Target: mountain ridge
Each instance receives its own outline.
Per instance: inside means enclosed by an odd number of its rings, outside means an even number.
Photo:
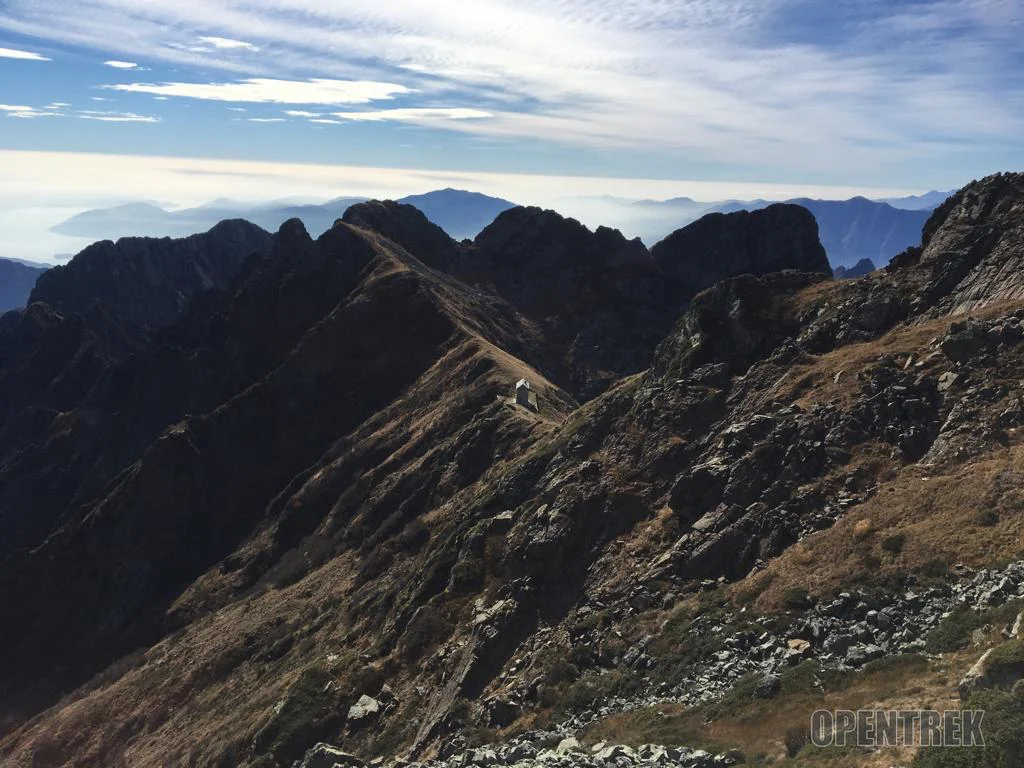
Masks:
[[[527,763],[571,737],[586,745],[613,738],[611,753],[635,766],[653,741],[712,747],[717,756],[681,749],[669,764],[728,766],[742,753],[785,755],[821,697],[859,686],[883,706],[944,702],[983,648],[1000,646],[1002,620],[934,660],[919,656],[959,594],[1010,610],[1024,590],[1016,571],[1022,412],[1014,388],[1024,376],[1022,174],[989,177],[966,186],[931,215],[919,243],[861,280],[830,281],[815,218],[798,205],[714,216],[679,232],[651,251],[611,229],[592,231],[549,210],[509,209],[470,245],[448,239],[416,209],[389,202],[366,203],[314,242],[297,220],[280,227],[269,250],[248,257],[228,283],[199,293],[134,353],[101,370],[86,396],[50,415],[30,404],[3,422],[8,434],[55,453],[0,460],[0,494],[29,467],[63,466],[63,455],[105,459],[105,468],[69,466],[90,484],[37,546],[0,556],[0,603],[17,633],[0,635],[0,758],[13,765],[315,765],[329,741],[358,756],[414,757],[433,768]],[[0,340],[15,338],[12,323],[61,328],[46,304],[0,321]],[[538,410],[514,404],[512,386],[523,377],[535,386]],[[977,507],[953,502],[985,498],[995,522],[977,522]],[[0,342],[0,382],[12,373]],[[152,403],[179,399],[158,416]]]

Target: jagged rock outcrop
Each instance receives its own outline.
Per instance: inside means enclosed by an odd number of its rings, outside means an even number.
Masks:
[[[750,363],[768,355],[784,340],[792,337],[799,329],[799,320],[785,311],[784,301],[799,291],[825,279],[823,274],[791,272],[775,272],[759,278],[750,274],[724,280],[696,296],[670,336],[656,350],[652,371],[653,375],[677,378],[708,365],[708,373],[721,379],[746,370]]]
[[[1001,301],[1018,300],[1024,297],[1024,285],[1019,278],[1024,262],[1024,174],[1000,174],[973,183],[958,192],[937,209],[925,227],[923,245],[914,268],[922,274],[923,284],[915,301],[915,308],[948,314],[974,311]]]
[[[227,284],[251,253],[264,251],[270,245],[270,235],[256,226],[240,220],[222,222],[206,233],[180,239],[125,238],[115,242],[105,241],[92,245],[65,265],[51,269],[39,277],[28,303],[43,302],[62,312],[87,315],[93,312],[116,315],[116,321],[126,339],[137,341],[146,335],[173,322],[197,292]]]
[[[670,235],[651,249],[652,256],[671,282],[677,297],[684,301],[699,292],[726,278],[743,274],[763,274],[785,270],[831,274],[828,258],[818,238],[817,224],[812,214],[803,207],[789,204],[776,204],[754,212],[743,211],[727,214],[711,214]]]

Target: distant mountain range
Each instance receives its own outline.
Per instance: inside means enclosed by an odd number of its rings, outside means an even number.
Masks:
[[[932,210],[940,205],[951,196],[953,192],[930,191],[921,195],[884,199],[880,202],[885,202],[896,208],[911,210]]]
[[[35,284],[38,277],[46,271],[46,267],[30,265],[19,260],[0,258],[0,313],[24,307],[28,297]]]
[[[920,208],[898,207],[892,203],[857,197],[843,201],[835,201],[800,198],[785,201],[806,207],[816,218],[822,243],[833,267],[852,267],[865,258],[884,266],[891,258],[909,247],[920,243],[923,227],[934,207],[945,199],[944,193],[929,193],[919,197],[901,199],[902,204],[925,206]],[[686,197],[662,201],[642,201],[634,204],[635,217],[633,224],[646,242],[657,241],[676,228],[709,213],[732,213],[744,210],[760,210],[773,202],[764,200],[702,203]]]
[[[367,200],[359,197],[340,197],[322,204],[297,204],[293,201],[246,203],[222,199],[194,208],[170,211],[155,202],[147,201],[87,211],[58,224],[50,230],[58,234],[99,240],[133,236],[181,237],[208,230],[222,219],[243,218],[268,231],[275,231],[286,219],[299,218],[314,236],[328,230],[351,206]],[[922,229],[934,207],[946,199],[946,193],[930,192],[923,195],[875,201],[860,197],[839,201],[800,198],[786,201],[808,208],[818,221],[821,240],[834,267],[852,267],[865,258],[884,266],[895,255],[920,242]],[[660,201],[604,200],[613,209],[606,219],[629,237],[639,236],[648,246],[661,240],[670,233],[710,213],[730,213],[763,209],[774,202],[769,200],[700,202],[684,196]],[[510,201],[464,190],[444,189],[403,198],[397,202],[415,206],[454,240],[473,239],[503,211],[516,206]]]
[[[833,273],[834,278],[838,280],[849,279],[853,279],[864,276],[873,272],[877,269],[874,263],[869,259],[864,258],[849,268],[841,266],[835,267]]]
[[[153,202],[139,202],[83,212],[51,228],[54,233],[70,236],[113,240],[128,236],[179,237],[206,231],[222,220],[243,218],[269,231],[275,231],[285,221],[296,218],[301,220],[309,232],[317,235],[329,229],[354,204],[366,202],[366,197],[340,197],[321,204],[301,205],[286,201],[263,203],[249,203],[220,199],[199,207],[170,211]],[[397,202],[412,204],[455,239],[473,238],[501,212],[515,206],[513,202],[477,193],[450,189],[444,189],[404,198]]]

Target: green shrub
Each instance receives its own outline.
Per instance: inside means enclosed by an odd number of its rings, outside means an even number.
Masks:
[[[899,533],[887,537],[882,541],[881,546],[883,550],[892,554],[900,554],[903,550],[906,540],[905,534]]]
[[[925,636],[926,648],[930,653],[946,653],[962,649],[968,645],[971,632],[982,625],[981,617],[969,607],[961,605],[956,608]]]
[[[963,708],[986,711],[981,725],[985,743],[984,747],[967,748],[939,747],[921,749],[913,763],[913,768],[1020,768],[1024,763],[1024,699],[1011,693],[1000,691],[980,691],[967,701]]]
[[[401,641],[403,655],[408,659],[412,660],[424,656],[428,651],[447,640],[453,630],[453,626],[441,613],[436,607],[428,604],[416,611],[406,628]]]
[[[558,708],[562,713],[581,712],[593,708],[609,698],[619,696],[630,696],[638,693],[642,690],[644,682],[636,676],[627,672],[613,671],[603,673],[591,670],[570,686],[559,703]]]
[[[975,521],[976,525],[983,527],[992,527],[998,524],[1000,520],[999,515],[993,510],[987,509],[976,514]]]
[[[304,670],[290,687],[280,708],[261,730],[256,734],[254,745],[258,754],[272,754],[279,764],[290,765],[292,761],[300,758],[307,748],[318,741],[328,740],[342,723],[338,694],[327,685],[333,681],[333,676],[318,664]]]
[[[802,587],[794,587],[785,591],[783,595],[783,603],[788,609],[795,610],[806,610],[813,606],[808,590]]]
[[[787,730],[784,738],[787,754],[790,758],[796,757],[810,740],[810,735],[806,726],[793,726]]]
[[[959,606],[925,637],[927,650],[932,653],[941,653],[954,651],[966,647],[973,631],[988,624],[995,625],[1011,623],[1024,607],[1024,601],[1016,600],[978,613],[966,606]]]

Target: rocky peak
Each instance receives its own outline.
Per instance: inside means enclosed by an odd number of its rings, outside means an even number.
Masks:
[[[181,239],[159,238],[124,238],[116,242],[102,241],[88,247],[63,266],[54,268],[41,275],[30,297],[30,302],[45,302],[63,311],[85,314],[99,307],[115,311],[127,333],[136,340],[174,321],[191,298],[197,292],[227,284],[250,254],[269,248],[271,236],[259,227],[242,220],[221,222],[208,232]]]
[[[465,268],[459,276],[493,290],[534,323],[538,323],[555,348],[553,355],[566,369],[559,376],[578,397],[590,398],[604,390],[611,379],[643,370],[649,363],[651,351],[673,322],[674,311],[665,291],[663,275],[639,239],[628,241],[619,231],[604,227],[592,232],[576,220],[537,207],[519,207],[504,212],[477,237],[466,255]]]
[[[447,271],[453,267],[458,249],[457,244],[441,228],[429,221],[421,211],[413,206],[389,200],[383,201],[376,200],[351,206],[345,213],[342,222],[375,232],[393,241],[431,267]]]
[[[632,264],[651,270],[651,260],[640,239],[628,240],[617,230],[601,226],[593,233],[576,219],[564,217],[556,212],[535,207],[517,207],[501,213],[474,241],[474,250],[479,254],[492,257],[498,266],[531,266],[541,262],[557,262],[555,266],[562,267],[572,264],[588,269],[598,269]]]
[[[807,272],[832,273],[826,254],[819,240],[817,223],[813,215],[803,207],[790,204],[775,204],[758,211],[710,214],[670,235],[652,248],[653,258],[673,283],[674,290],[684,301],[698,292],[725,278],[742,274],[765,274],[789,269]]]
[[[1024,265],[1024,174],[996,174],[968,185],[939,207],[925,226],[922,249],[912,249],[897,261],[897,271],[903,271],[903,279],[913,282],[918,294],[913,303],[914,310],[932,315],[973,311],[994,303],[1024,297],[1024,285],[1019,278]]]

